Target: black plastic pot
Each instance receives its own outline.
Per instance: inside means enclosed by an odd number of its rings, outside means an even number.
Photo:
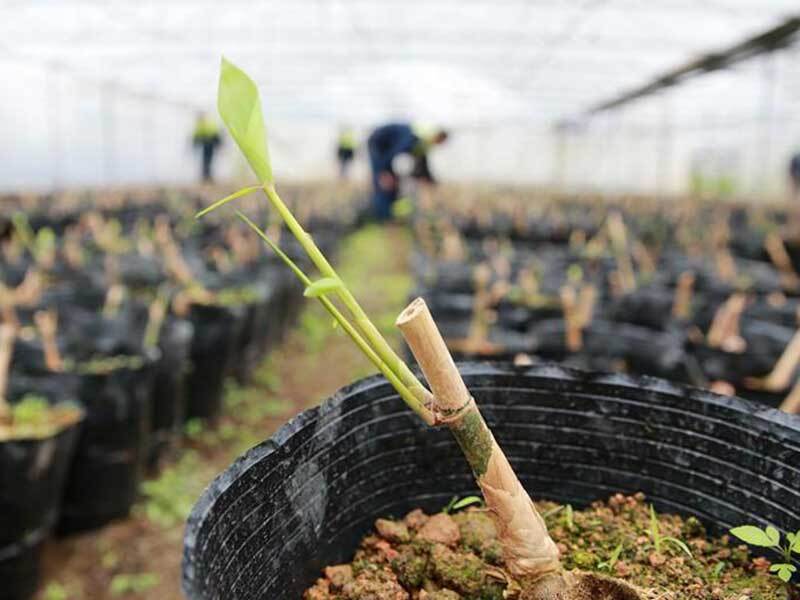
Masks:
[[[61,498],[78,435],[77,423],[52,437],[41,439],[25,439],[0,442],[0,583],[0,600],[26,600],[32,596],[38,585],[39,557],[41,545],[57,521]]]
[[[156,363],[153,376],[150,448],[148,459],[148,466],[155,467],[163,454],[176,444],[181,435],[186,409],[186,377],[190,367],[189,357],[194,330],[190,322],[180,319],[168,319],[164,325],[164,329],[159,342],[159,349],[161,353],[161,360]]]
[[[207,418],[212,419],[218,416],[221,409],[224,379],[229,370],[235,355],[235,346],[245,320],[246,310],[244,306],[233,306],[229,307],[194,304],[189,317],[195,329],[191,352],[192,369],[187,382],[187,418]]]
[[[80,376],[78,398],[87,411],[64,495],[62,513],[57,528],[60,535],[96,528],[114,519],[127,516],[137,496],[139,484],[145,466],[148,451],[152,404],[152,389],[154,357],[139,368],[120,368],[105,374]]]
[[[770,522],[784,531],[796,531],[800,526],[800,419],[738,399],[724,397],[658,380],[566,370],[553,365],[524,369],[468,363],[460,367],[467,383],[521,479],[534,496],[582,506],[617,492],[644,492],[660,511],[695,514],[717,533],[732,525]],[[384,379],[372,376],[340,391],[325,403],[296,417],[265,442],[249,451],[214,481],[196,505],[188,521],[184,548],[183,587],[190,600],[254,600],[264,598],[298,599],[325,565],[345,562],[378,516],[402,515],[414,507],[437,511],[453,496],[475,493],[475,484],[464,459],[448,431],[428,428],[404,406]]]

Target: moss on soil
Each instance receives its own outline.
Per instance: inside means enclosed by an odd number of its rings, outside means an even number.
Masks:
[[[732,542],[727,536],[711,538],[697,519],[666,515],[658,515],[660,534],[684,541],[692,552],[692,559],[676,545],[661,543],[660,552],[655,549],[648,506],[642,493],[629,497],[617,494],[605,502],[597,502],[581,512],[549,503],[541,503],[538,508],[547,516],[549,531],[561,550],[565,568],[600,573],[617,577],[642,588],[661,590],[680,600],[785,600],[788,592],[781,582],[768,572],[770,564],[765,558],[750,558],[746,547]],[[330,568],[304,596],[305,600],[488,600],[521,597],[519,586],[502,570],[502,559],[494,525],[485,510],[472,508],[451,516],[461,535],[449,545],[422,540],[421,530],[426,518],[417,511],[407,516],[403,523],[410,533],[409,538],[385,537],[375,533],[364,538],[350,565]],[[384,522],[379,529],[385,532],[395,529]]]

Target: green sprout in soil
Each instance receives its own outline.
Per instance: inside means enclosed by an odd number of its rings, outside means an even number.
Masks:
[[[690,559],[693,558],[692,554],[686,543],[679,539],[671,536],[662,535],[660,531],[658,518],[652,503],[649,508],[650,514],[650,525],[649,532],[654,548],[657,553],[661,553],[663,547],[667,544],[673,545],[686,554]]]
[[[10,405],[10,422],[12,426],[10,432],[5,432],[3,427],[0,427],[0,440],[10,437],[17,439],[27,438],[32,439],[40,439],[51,437],[56,434],[67,425],[76,421],[82,413],[78,407],[70,403],[60,403],[52,406],[44,397],[34,394],[26,394],[20,401]]]
[[[618,560],[622,552],[624,547],[624,543],[620,542],[614,549],[607,560],[601,562],[597,564],[597,568],[600,572],[604,570],[609,572],[613,572],[614,567]]]
[[[110,591],[112,596],[121,596],[129,594],[143,594],[159,584],[159,576],[154,573],[139,573],[137,574],[118,574],[113,577],[110,584]]]
[[[788,584],[798,569],[792,563],[794,555],[800,556],[800,529],[795,533],[787,533],[785,543],[781,542],[780,532],[774,527],[768,526],[764,529],[751,525],[744,525],[730,530],[731,534],[750,545],[760,547],[770,548],[781,556],[782,562],[772,564],[769,571],[774,574],[782,581]]]
[[[477,496],[468,496],[460,499],[456,496],[453,496],[448,505],[443,508],[442,512],[446,514],[451,514],[459,511],[471,506],[477,506],[479,507],[483,505],[483,500]]]

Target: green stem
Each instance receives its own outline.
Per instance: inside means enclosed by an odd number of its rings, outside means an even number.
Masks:
[[[431,412],[427,409],[398,376],[381,358],[338,309],[325,295],[320,295],[317,299],[367,357],[380,371],[398,392],[407,405],[423,419],[429,425],[434,424],[434,418]],[[289,267],[307,288],[312,283],[311,279],[271,240],[243,213],[236,211],[238,217],[250,227]]]
[[[368,317],[346,286],[342,286],[337,292],[342,302],[352,314],[356,324],[369,344],[382,361],[412,393],[420,405],[424,407],[430,401],[430,393],[421,383],[406,364],[392,349]],[[303,228],[279,196],[272,184],[264,186],[264,191],[272,204],[323,276],[339,279],[338,274],[314,242],[311,236]]]

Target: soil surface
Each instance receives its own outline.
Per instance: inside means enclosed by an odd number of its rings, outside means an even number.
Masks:
[[[786,600],[787,590],[777,577],[769,573],[770,562],[763,558],[750,558],[746,547],[731,542],[727,536],[717,539],[708,537],[702,525],[693,517],[685,519],[671,515],[656,515],[657,529],[653,524],[650,508],[642,494],[631,497],[618,495],[580,511],[546,502],[538,504],[553,538],[559,546],[565,569],[583,572],[583,577],[594,584],[593,598],[630,598],[628,594],[599,592],[609,577],[616,577],[642,590],[641,598],[685,600]],[[505,571],[494,525],[486,510],[472,507],[460,512],[429,515],[415,509],[401,520],[377,519],[373,533],[362,540],[352,563],[327,567],[316,584],[305,593],[304,600],[496,600],[533,598],[524,584],[513,580]]]
[[[253,376],[252,384],[244,388],[229,383],[225,396],[226,414],[212,427],[197,420],[187,424],[185,440],[173,459],[143,484],[142,497],[131,517],[94,532],[48,542],[45,546],[42,587],[35,600],[183,600],[180,583],[183,524],[194,503],[207,484],[244,451],[268,437],[293,415],[323,400],[339,388],[375,371],[340,329],[333,329],[331,319],[318,303],[309,301],[280,347],[271,353]],[[411,244],[410,233],[402,227],[365,227],[344,240],[337,255],[341,275],[387,339],[399,349],[400,336],[392,326],[396,316],[405,306],[412,284],[408,260]],[[337,364],[337,369],[319,368],[323,365]]]

